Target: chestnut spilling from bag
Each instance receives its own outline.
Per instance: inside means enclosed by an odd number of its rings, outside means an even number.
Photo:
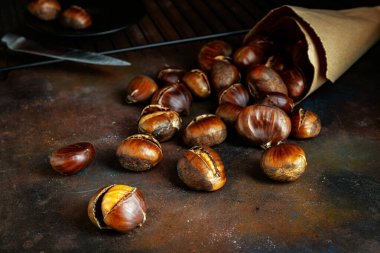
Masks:
[[[283,6],[273,10],[268,14],[249,31],[244,40],[244,44],[248,45],[253,40],[257,37],[268,36],[274,39],[276,46],[282,46],[284,51],[290,52],[291,57],[294,64],[301,68],[306,80],[307,86],[305,91],[300,98],[295,101],[299,102],[303,100],[327,81],[334,82],[358,59],[373,45],[380,39],[380,6],[369,8],[365,7],[343,10],[329,10],[309,9],[291,6]]]

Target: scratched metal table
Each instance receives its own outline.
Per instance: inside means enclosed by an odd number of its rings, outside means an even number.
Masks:
[[[176,173],[176,162],[185,149],[179,137],[163,144],[164,160],[152,170],[141,173],[128,172],[118,165],[115,158],[116,147],[126,137],[137,132],[136,122],[143,106],[126,105],[123,101],[127,83],[134,76],[141,73],[154,76],[162,66],[181,66],[189,69],[196,66],[196,55],[204,41],[191,42],[125,52],[113,56],[132,61],[132,67],[123,68],[92,66],[65,62],[11,71],[5,80],[0,81],[0,216],[0,252],[7,252],[380,252],[380,71],[379,66],[380,44],[375,45],[334,84],[327,83],[300,105],[319,114],[323,125],[321,133],[317,138],[305,141],[287,140],[299,144],[307,154],[308,166],[304,175],[295,183],[281,184],[270,181],[259,170],[261,150],[244,144],[232,130],[224,143],[215,147],[224,162],[227,172],[227,183],[221,190],[211,193],[196,192],[188,189],[179,180]],[[148,204],[147,221],[142,227],[125,234],[98,230],[87,217],[86,209],[89,198],[101,187],[116,183],[128,184],[140,188]],[[50,169],[48,155],[60,146],[86,140],[94,144],[97,154],[91,166],[74,176],[61,176]],[[215,111],[215,101],[211,99],[194,102],[189,116],[182,118],[185,124],[198,114]],[[222,37],[235,46],[241,41],[241,35]]]

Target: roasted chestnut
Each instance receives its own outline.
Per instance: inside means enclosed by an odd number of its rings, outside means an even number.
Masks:
[[[146,211],[147,209],[143,195],[139,189],[127,185],[115,184],[100,188],[89,201],[87,209],[88,216],[94,225],[101,229],[112,229],[124,233],[142,225],[146,219]]]
[[[264,65],[276,71],[276,73],[280,73],[290,64],[286,58],[282,55],[277,54],[269,57]]]
[[[182,80],[187,86],[192,93],[196,96],[201,98],[205,98],[209,96],[211,93],[211,89],[207,75],[201,70],[197,69],[193,69],[185,74],[182,79]]]
[[[204,145],[211,146],[216,145],[222,143],[226,139],[227,135],[227,131],[226,126],[222,120],[218,116],[211,114],[204,114],[196,117],[188,124],[184,131],[183,136],[183,140],[186,145],[191,146]]]
[[[66,175],[72,175],[89,166],[94,159],[96,153],[94,147],[91,143],[85,142],[80,142],[63,147],[53,152],[49,158],[51,167],[56,171],[61,174]]]
[[[154,93],[158,88],[158,86],[154,80],[147,76],[143,75],[139,75],[135,77],[129,82],[127,89],[127,94],[125,100],[128,103],[134,103],[145,102],[150,100]]]
[[[284,83],[279,74],[278,74],[271,68],[264,65],[258,65],[249,69],[246,78],[250,94],[255,98],[259,98],[264,95],[273,92],[278,92],[283,94],[288,95],[287,87]]]
[[[240,81],[240,74],[238,70],[233,64],[226,62],[223,61],[219,61],[215,63],[211,69],[210,78],[212,84],[214,89],[217,93],[222,90],[222,89]]]
[[[163,106],[167,107],[183,115],[187,115],[189,114],[192,101],[192,95],[190,91],[186,87],[183,83],[176,83],[169,85],[165,86],[157,90],[152,97],[151,104],[159,104]]]
[[[236,83],[232,85],[225,88],[218,94],[218,98],[219,104],[228,103],[235,104],[240,106],[243,107],[247,106],[247,105],[249,101],[249,94],[245,87],[240,83]]]
[[[263,51],[260,47],[248,46],[242,46],[235,51],[232,58],[233,60],[234,65],[241,69],[245,69],[249,66],[251,66],[265,63],[266,59],[265,55]]]
[[[80,30],[85,29],[91,26],[92,24],[92,18],[90,14],[84,9],[79,6],[73,5],[67,9],[62,12],[61,17],[61,22],[63,26],[77,30]]]
[[[201,69],[206,72],[210,71],[213,65],[217,62],[221,60],[225,60],[229,58],[230,57],[232,53],[232,49],[230,45],[226,42],[221,40],[213,40],[203,45],[199,53],[198,58],[198,62]]]
[[[261,159],[261,167],[264,173],[270,178],[276,181],[285,182],[289,182],[297,180],[304,172],[306,168],[307,164],[305,153],[300,147],[294,144],[280,144],[280,145],[269,148],[263,152]]]
[[[273,55],[276,50],[276,44],[273,39],[269,35],[263,34],[256,34],[255,36],[250,38],[246,45],[249,46],[257,48],[260,48],[267,56],[272,55]]]
[[[58,15],[61,10],[61,6],[58,1],[54,0],[32,0],[27,6],[28,11],[33,15],[38,18],[42,20],[48,21],[56,19]]]
[[[225,123],[230,125],[234,125],[236,121],[239,114],[243,108],[243,107],[240,106],[235,104],[227,103],[222,103],[224,104],[220,104],[216,110],[216,112],[215,114],[221,118]]]
[[[175,83],[181,82],[183,75],[184,77],[185,71],[185,70],[181,68],[175,68],[167,67],[169,68],[165,68],[161,69],[157,75],[157,79],[161,82],[166,85],[169,85]]]
[[[303,139],[311,138],[315,137],[320,133],[321,129],[321,123],[319,118],[317,114],[311,111],[305,110],[301,108],[298,110],[293,112],[291,116],[292,127],[291,132],[291,136],[296,138]]]
[[[196,190],[210,191],[214,191],[219,189],[225,185],[226,181],[226,177],[223,163],[218,153],[209,147],[205,146],[196,146],[184,152],[183,157],[178,160],[177,166],[177,170],[179,178],[189,187]]]
[[[301,99],[305,93],[306,89],[306,81],[303,73],[302,70],[294,66],[293,67],[285,69],[281,74],[282,79],[287,87],[289,97],[297,101]]]
[[[135,134],[123,140],[121,144],[117,147],[116,155],[121,165],[125,168],[134,171],[145,171],[150,169],[156,165],[162,160],[163,156],[162,149],[160,144],[153,136],[145,134]]]
[[[294,101],[290,98],[287,96],[281,93],[276,92],[272,92],[265,95],[258,100],[256,100],[256,104],[260,104],[272,106],[275,106],[283,110],[287,113],[289,114],[292,112],[294,105]]]
[[[284,111],[276,107],[264,105],[252,105],[247,107],[246,107],[240,112],[235,125],[237,131],[240,135],[244,137],[253,144],[258,145],[265,149],[271,146],[279,144],[289,136],[291,129],[291,123],[290,119]]]
[[[150,134],[155,137],[158,141],[162,142],[167,141],[173,137],[176,132],[180,129],[182,121],[178,113],[166,107],[159,105],[149,105],[144,108],[142,112],[138,121],[138,132],[146,134]]]

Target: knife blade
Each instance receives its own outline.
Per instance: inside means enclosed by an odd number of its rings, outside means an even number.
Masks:
[[[6,44],[9,49],[14,51],[38,55],[53,58],[77,62],[92,64],[106,65],[119,66],[130,66],[131,63],[112,57],[96,53],[84,51],[78,49],[58,47],[47,45],[43,45],[39,43],[21,36],[15,34],[7,33],[1,37],[1,41]]]

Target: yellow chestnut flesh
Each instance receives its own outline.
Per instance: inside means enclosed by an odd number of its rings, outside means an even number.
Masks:
[[[281,145],[271,147],[263,152],[261,159],[261,167],[264,173],[270,178],[276,181],[285,182],[289,182],[297,180],[304,172],[306,168],[307,164],[305,153],[300,147],[294,144],[279,144]]]
[[[196,190],[210,191],[214,191],[219,189],[225,185],[226,181],[226,176],[223,163],[218,153],[209,147],[205,146],[196,146],[184,152],[183,157],[178,161],[177,166],[177,170],[179,178],[189,187]]]
[[[90,199],[87,210],[89,218],[94,225],[101,229],[113,229],[122,232],[127,232],[142,225],[146,219],[146,206],[144,198],[140,190],[134,187],[126,185],[117,185],[115,184],[99,189],[95,195]]]

